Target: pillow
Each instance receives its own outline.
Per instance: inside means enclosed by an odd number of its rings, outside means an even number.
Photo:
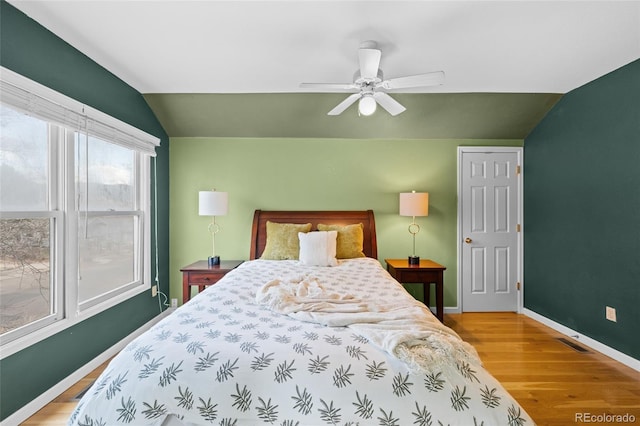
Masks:
[[[299,255],[299,242],[298,233],[301,232],[305,233],[311,231],[311,223],[304,224],[282,223],[278,223],[267,221],[266,226],[266,243],[265,248],[260,258],[270,260],[297,260]]]
[[[363,246],[364,235],[363,231],[364,225],[361,223],[343,226],[341,225],[332,225],[318,224],[317,228],[320,231],[329,231],[333,230],[337,231],[337,242],[336,257],[339,259],[346,259],[364,257]]]
[[[300,244],[299,259],[303,264],[311,266],[337,266],[336,251],[337,231],[317,231],[319,232],[298,233],[299,243]]]

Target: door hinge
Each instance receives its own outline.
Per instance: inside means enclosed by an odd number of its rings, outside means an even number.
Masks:
[[[517,282],[516,285],[517,290],[520,291],[521,287],[521,286],[520,282]]]
[[[520,175],[521,171],[521,167],[520,165],[516,165],[516,175]]]
[[[522,225],[518,224],[516,226],[516,232],[521,232],[521,226]]]

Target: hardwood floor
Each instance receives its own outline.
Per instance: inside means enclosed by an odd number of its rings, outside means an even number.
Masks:
[[[486,369],[498,379],[539,425],[567,425],[585,423],[586,416],[611,415],[625,415],[634,416],[636,424],[640,424],[640,373],[571,339],[566,338],[589,351],[583,354],[556,339],[565,336],[526,316],[513,313],[466,313],[445,316],[445,323],[477,349]],[[617,424],[613,421],[596,422],[592,421],[588,424]]]
[[[64,392],[20,425],[57,426],[66,426],[69,418],[76,406],[78,401],[73,399],[80,393],[93,383],[106,367],[109,362],[105,362],[82,379]]]
[[[445,324],[457,331],[461,337],[475,346],[487,368],[515,398],[539,425],[604,424],[640,424],[640,373],[575,341],[589,352],[582,353],[557,340],[563,335],[525,316],[512,313],[463,313],[465,314],[445,314]],[[53,426],[64,425],[76,404],[72,399],[95,379],[103,369],[103,365],[61,395],[22,424],[27,425]],[[610,417],[599,423],[597,416],[632,416],[635,420],[630,422]]]

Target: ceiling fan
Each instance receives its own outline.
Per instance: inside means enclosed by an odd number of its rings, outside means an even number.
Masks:
[[[433,72],[384,80],[382,71],[379,67],[382,51],[378,49],[376,41],[364,41],[358,50],[359,70],[356,72],[352,83],[301,83],[300,88],[321,89],[328,91],[356,91],[331,110],[327,115],[339,115],[355,102],[359,100],[358,109],[359,113],[366,116],[374,114],[377,103],[394,117],[407,109],[385,92],[389,90],[423,87],[444,84],[444,71]]]

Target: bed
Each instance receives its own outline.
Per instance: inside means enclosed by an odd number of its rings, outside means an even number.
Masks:
[[[114,358],[78,404],[69,421],[69,425],[259,425],[531,425],[535,422],[482,366],[475,350],[439,321],[423,304],[415,300],[379,264],[373,211],[281,212],[255,211],[249,260],[190,300],[133,341]]]

